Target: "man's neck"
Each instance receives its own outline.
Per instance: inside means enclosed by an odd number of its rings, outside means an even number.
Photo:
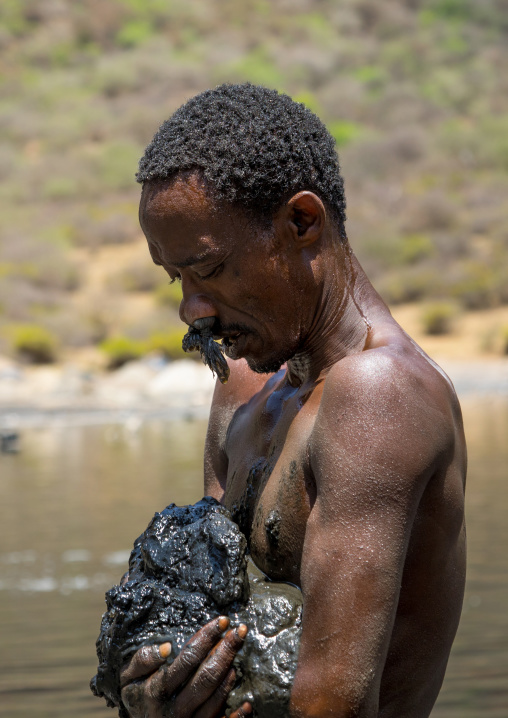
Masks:
[[[371,325],[368,317],[370,304],[366,299],[363,291],[365,283],[370,284],[362,269],[347,245],[336,257],[335,268],[326,272],[329,279],[324,285],[311,326],[307,334],[303,347],[287,363],[287,381],[294,386],[299,386],[309,381],[317,381],[329,372],[332,366],[346,356],[363,351],[367,344]]]

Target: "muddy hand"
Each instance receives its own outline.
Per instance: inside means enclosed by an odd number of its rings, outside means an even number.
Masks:
[[[243,624],[221,636],[230,621],[225,617],[220,617],[207,624],[186,643],[171,665],[165,663],[170,651],[170,643],[159,646],[146,646],[139,649],[121,673],[122,700],[132,718],[214,718],[223,715],[225,702],[236,678],[232,665],[233,659],[242,646],[248,628]],[[241,712],[234,718],[241,718]]]

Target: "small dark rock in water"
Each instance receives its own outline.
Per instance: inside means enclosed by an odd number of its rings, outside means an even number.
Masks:
[[[183,645],[201,626],[219,615],[229,615],[232,627],[244,622],[249,629],[244,645],[234,661],[238,681],[228,697],[228,709],[238,708],[246,699],[252,702],[256,718],[283,718],[287,715],[290,691],[296,667],[301,629],[302,596],[299,589],[289,584],[270,582],[246,555],[246,540],[226,509],[214,499],[207,497],[192,506],[177,507],[173,504],[155,516],[144,533],[136,541],[130,558],[128,579],[123,585],[115,586],[106,593],[107,610],[102,619],[101,630],[96,646],[100,664],[90,686],[95,695],[105,697],[109,706],[118,706],[121,716],[128,716],[120,698],[119,673],[124,662],[142,645],[169,641],[172,645],[169,663],[177,656]]]
[[[0,452],[8,454],[14,454],[19,452],[19,436],[18,432],[14,431],[0,431]]]

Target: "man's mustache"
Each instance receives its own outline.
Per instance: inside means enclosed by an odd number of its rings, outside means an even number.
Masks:
[[[182,347],[185,352],[199,351],[203,361],[219,379],[221,383],[225,384],[229,378],[230,370],[224,355],[224,348],[214,340],[214,337],[222,337],[234,334],[243,333],[249,330],[241,324],[221,325],[216,317],[205,317],[195,321],[183,338]]]

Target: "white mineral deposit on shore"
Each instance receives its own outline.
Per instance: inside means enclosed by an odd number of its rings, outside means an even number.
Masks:
[[[132,418],[133,413],[140,415],[152,412],[165,412],[176,416],[207,415],[216,382],[209,369],[200,363],[190,359],[168,362],[156,357],[130,362],[115,371],[88,369],[72,364],[45,366],[25,366],[0,355],[0,419],[16,412],[52,413],[71,412],[76,416],[81,412],[118,412],[124,422]],[[508,395],[508,359],[462,360],[435,357],[438,363],[450,377],[459,395]]]
[[[80,412],[122,412],[122,416],[130,416],[132,412],[143,413],[156,411],[173,412],[178,415],[207,413],[216,382],[209,369],[194,360],[185,359],[172,362],[156,361],[152,359],[130,362],[119,369],[111,372],[85,369],[71,364],[38,367],[22,365],[0,356],[0,415],[33,411],[34,413],[67,411]]]

